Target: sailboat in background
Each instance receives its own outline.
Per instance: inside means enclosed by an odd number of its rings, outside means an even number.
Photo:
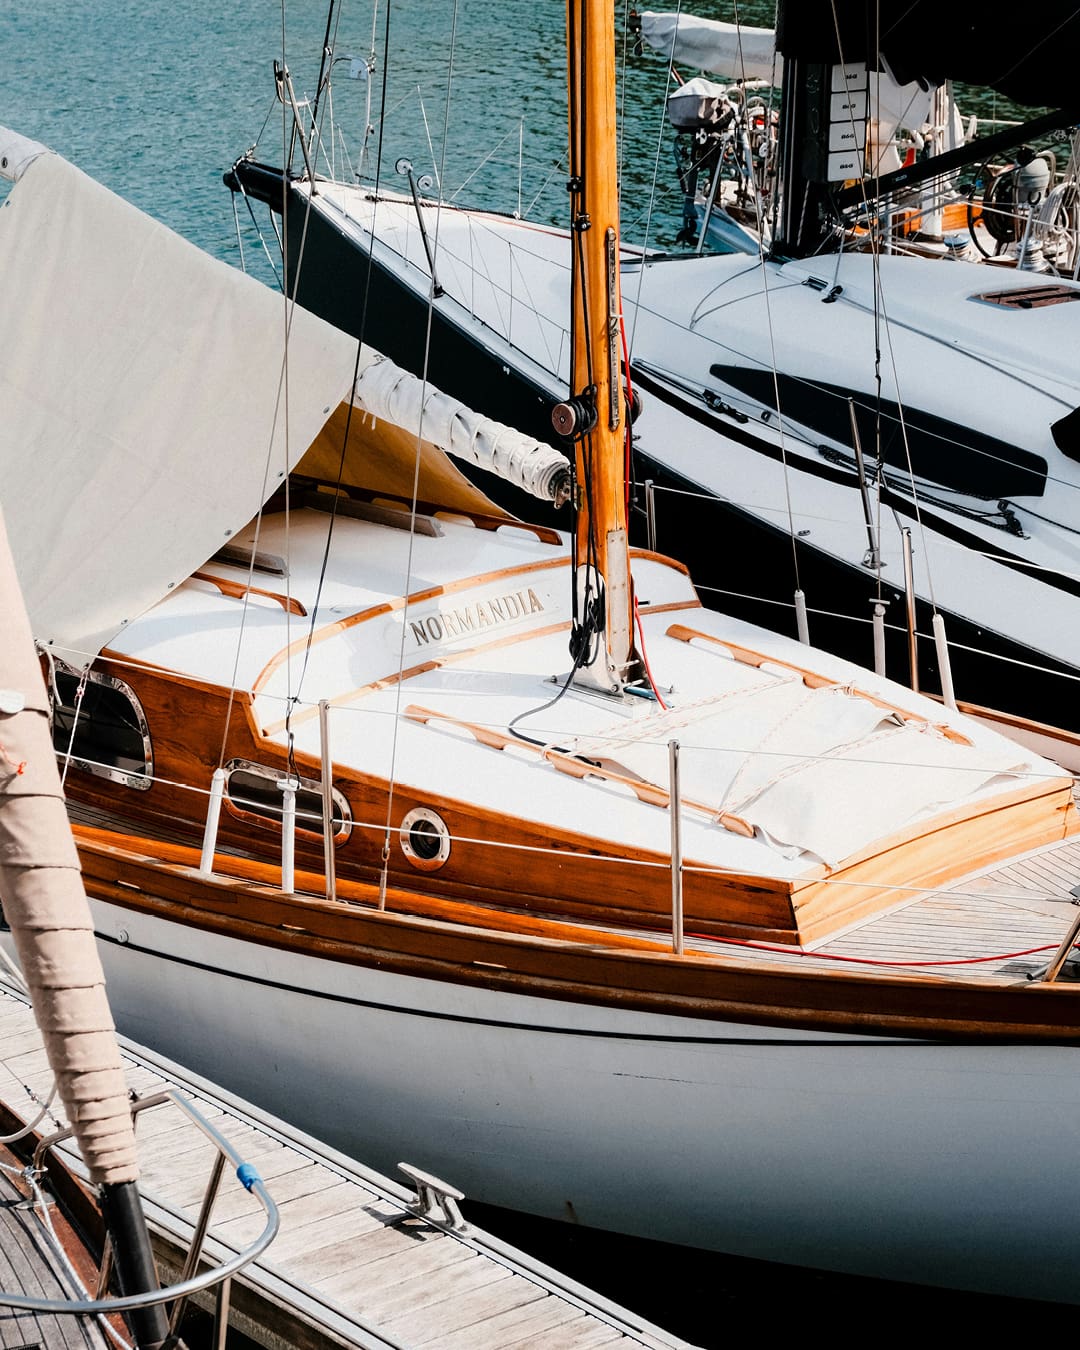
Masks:
[[[459,1180],[469,1197],[594,1226],[776,1260],[1051,1299],[1077,1298],[1069,1254],[1080,1240],[1080,1210],[1069,1192],[1080,994],[1071,980],[1078,823],[1070,773],[978,723],[828,654],[703,607],[683,566],[628,543],[624,471],[630,398],[621,367],[612,23],[606,0],[573,0],[567,37],[575,250],[570,391],[558,410],[576,465],[487,424],[493,463],[512,445],[520,473],[574,512],[568,534],[521,524],[478,495],[429,436],[429,398],[452,433],[469,412],[409,378],[344,335],[256,283],[199,253],[36,146],[0,214],[0,268],[11,285],[0,384],[9,416],[0,481],[52,691],[55,734],[114,1009],[127,1032],[380,1165],[402,1156]]]
[[[861,150],[829,153],[829,135],[852,127],[860,145],[872,112],[867,95],[877,58],[866,27],[877,6],[841,5],[839,27],[826,0],[783,12],[778,42],[786,69],[779,152],[784,190],[769,255],[670,256],[623,247],[620,254],[630,377],[642,407],[634,423],[630,528],[635,540],[671,551],[687,563],[708,603],[784,632],[807,632],[822,647],[935,691],[944,691],[942,631],[947,635],[953,684],[961,699],[1080,730],[1075,692],[1080,670],[1080,451],[1075,436],[1080,384],[1069,356],[1080,336],[1080,287],[1071,279],[1009,266],[931,266],[920,258],[836,248],[880,214],[886,191],[917,188],[923,174],[954,175],[960,156],[978,160],[999,142],[989,137],[882,177],[863,178]],[[291,238],[305,234],[304,268],[286,259],[286,287],[309,309],[367,339],[398,361],[502,420],[543,438],[571,383],[567,324],[572,233],[484,212],[268,166],[246,156],[226,176],[230,186],[285,213]],[[1029,103],[1058,82],[1044,42],[1016,62],[1009,36],[1009,74],[1001,77],[1000,30],[963,42],[963,22],[906,4],[882,11],[883,50],[904,84],[922,73],[986,81]],[[1057,61],[1070,64],[1077,48],[1071,7],[1056,6],[1044,17]],[[832,81],[862,83],[830,124]],[[519,495],[492,491],[516,513],[553,522]],[[1075,120],[1064,109],[1015,132],[1018,137]],[[317,132],[303,126],[304,144],[317,145]]]
[[[952,85],[923,78],[899,84],[884,61],[868,67],[865,90],[857,88],[855,101],[843,100],[828,121],[836,152],[856,151],[838,171],[872,184],[858,211],[831,214],[827,248],[995,261],[1034,271],[1073,272],[1080,245],[1075,134],[1063,166],[1053,148],[1022,147],[1014,160],[997,164],[987,158],[965,184],[957,178],[969,153],[964,148],[981,129],[978,115],[962,116]],[[709,251],[748,251],[758,236],[767,243],[780,208],[779,101],[775,94],[783,84],[784,61],[775,44],[776,31],[691,15],[648,11],[630,16],[630,30],[638,35],[637,53],[647,45],[666,57],[673,86],[666,102],[684,205],[683,239]],[[1008,128],[997,142],[1010,150],[1020,144],[1025,129]],[[874,183],[904,168],[899,184],[880,192]],[[839,126],[840,117],[858,112],[848,128]],[[688,79],[681,73],[688,68],[704,72]],[[949,171],[941,169],[939,157],[948,154]],[[983,133],[975,157],[986,154]]]

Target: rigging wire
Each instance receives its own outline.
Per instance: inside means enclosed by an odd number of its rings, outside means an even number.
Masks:
[[[633,350],[638,317],[641,312],[641,296],[646,266],[646,257],[652,226],[653,204],[656,198],[661,150],[666,134],[666,109],[674,78],[674,63],[669,60],[664,100],[658,119],[658,130],[652,170],[652,181],[648,199],[643,240],[641,245],[642,255],[641,265],[638,269],[633,323],[628,341],[629,350]],[[682,11],[682,0],[677,0],[675,12],[676,20],[676,31]],[[629,21],[624,18],[624,49],[628,39]],[[675,50],[673,38],[672,55]]]
[[[423,411],[427,398],[435,297],[435,270],[433,265],[429,284],[424,349],[422,364],[420,411],[417,430],[412,489],[411,510],[405,581],[403,616],[398,658],[400,674],[404,667],[405,655],[406,620],[416,535],[416,521],[421,463],[423,452]],[[432,259],[437,257],[443,202],[442,184],[445,177],[445,162],[449,141],[451,99],[454,84],[456,47],[460,0],[454,0],[451,23],[446,93],[442,134],[442,163],[435,166],[435,156],[432,152],[432,161],[436,169],[438,195],[432,241]],[[397,679],[395,686],[395,712],[391,742],[390,765],[380,880],[380,908],[385,907],[388,878],[397,753],[403,680]]]
[[[775,406],[777,410],[776,428],[781,459],[789,540],[791,548],[793,574],[796,592],[802,592],[796,530],[793,509],[785,426],[785,417],[782,413],[777,365],[775,332],[772,308],[767,255],[760,241],[757,256],[766,315],[766,322],[770,352]],[[763,222],[759,194],[755,192],[753,197],[759,241],[763,238]],[[744,86],[747,78],[741,44],[740,59]],[[735,9],[735,23],[741,26],[738,4],[736,0]],[[773,83],[777,78],[775,73],[776,49],[774,43],[773,54]]]
[[[285,463],[283,491],[286,520],[286,539],[288,535],[289,492],[288,472],[289,432],[288,396],[289,346],[292,312],[295,305],[295,285],[292,301],[283,287],[283,345],[281,369],[264,462],[259,510],[254,521],[254,538],[248,565],[248,583],[244,593],[222,730],[217,767],[224,768],[237,692],[239,666],[245,638],[248,614],[253,585],[256,555],[268,498],[275,432],[284,411],[284,447]],[[283,271],[287,272],[288,247],[287,200],[289,185],[283,168],[282,181],[282,249]],[[289,109],[281,99],[283,165],[287,165],[289,137]],[[283,70],[285,66],[286,36],[286,17],[285,0],[281,0],[281,45]],[[289,617],[291,606],[285,606],[286,634],[290,631]],[[291,689],[291,656],[286,685]],[[291,598],[290,581],[286,578],[286,597]],[[290,771],[293,767],[292,752],[290,747]],[[290,704],[295,698],[290,693]],[[291,640],[287,646],[291,653]]]
[[[347,405],[333,495],[327,525],[314,600],[310,610],[310,617],[297,693],[299,699],[306,676],[331,553],[341,487],[343,480],[355,407],[351,397]],[[376,175],[374,189],[377,209],[381,170],[389,55],[391,6],[388,2],[384,27],[383,72],[381,86],[379,128],[376,153]],[[361,290],[359,331],[352,376],[352,388],[357,383],[364,342],[373,267],[372,251],[368,250],[363,285]],[[305,213],[305,226],[312,202],[308,196]],[[296,276],[298,285],[303,256],[298,261]],[[373,27],[372,52],[377,32]]]

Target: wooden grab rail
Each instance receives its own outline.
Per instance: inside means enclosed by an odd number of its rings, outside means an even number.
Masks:
[[[807,687],[812,689],[825,688],[836,688],[862,699],[908,722],[917,722],[934,728],[951,741],[966,745],[973,745],[971,739],[963,733],[943,723],[933,722],[925,716],[908,711],[855,686],[846,684],[780,658],[764,654],[710,634],[683,625],[673,624],[666,631],[667,636],[688,643],[694,640],[700,640],[729,652],[736,661],[756,667],[767,665],[777,666],[800,676]]]
[[[405,708],[404,717],[426,724],[432,721],[441,721],[468,732],[480,743],[499,750],[512,746],[534,753],[560,772],[582,780],[592,777],[629,789],[641,802],[666,809],[670,807],[670,790],[647,780],[612,761],[587,760],[550,747],[540,746],[487,727],[414,705]],[[753,826],[743,818],[701,802],[683,797],[682,805],[703,814],[729,831],[747,837],[753,837]]]
[[[192,574],[192,579],[215,585],[223,595],[243,600],[247,595],[261,596],[277,603],[288,612],[305,618],[308,612],[300,601],[282,594],[220,577],[204,571],[197,571]]]

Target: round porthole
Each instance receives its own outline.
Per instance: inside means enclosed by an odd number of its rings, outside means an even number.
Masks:
[[[399,837],[402,850],[412,865],[420,870],[433,871],[442,867],[449,857],[451,844],[450,832],[444,820],[434,811],[428,808],[418,807],[408,812],[402,821]]]

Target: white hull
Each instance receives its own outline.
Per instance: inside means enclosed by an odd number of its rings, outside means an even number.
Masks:
[[[302,956],[195,930],[94,902],[112,1006],[120,1029],[386,1171],[407,1160],[461,1187],[470,1198],[593,1226],[756,1257],[894,1279],[1060,1301],[1078,1299],[1071,1254],[1080,1246],[1074,1140],[1080,1101],[1079,1048],[945,1045],[784,1030],[633,1012],[458,986]]]

